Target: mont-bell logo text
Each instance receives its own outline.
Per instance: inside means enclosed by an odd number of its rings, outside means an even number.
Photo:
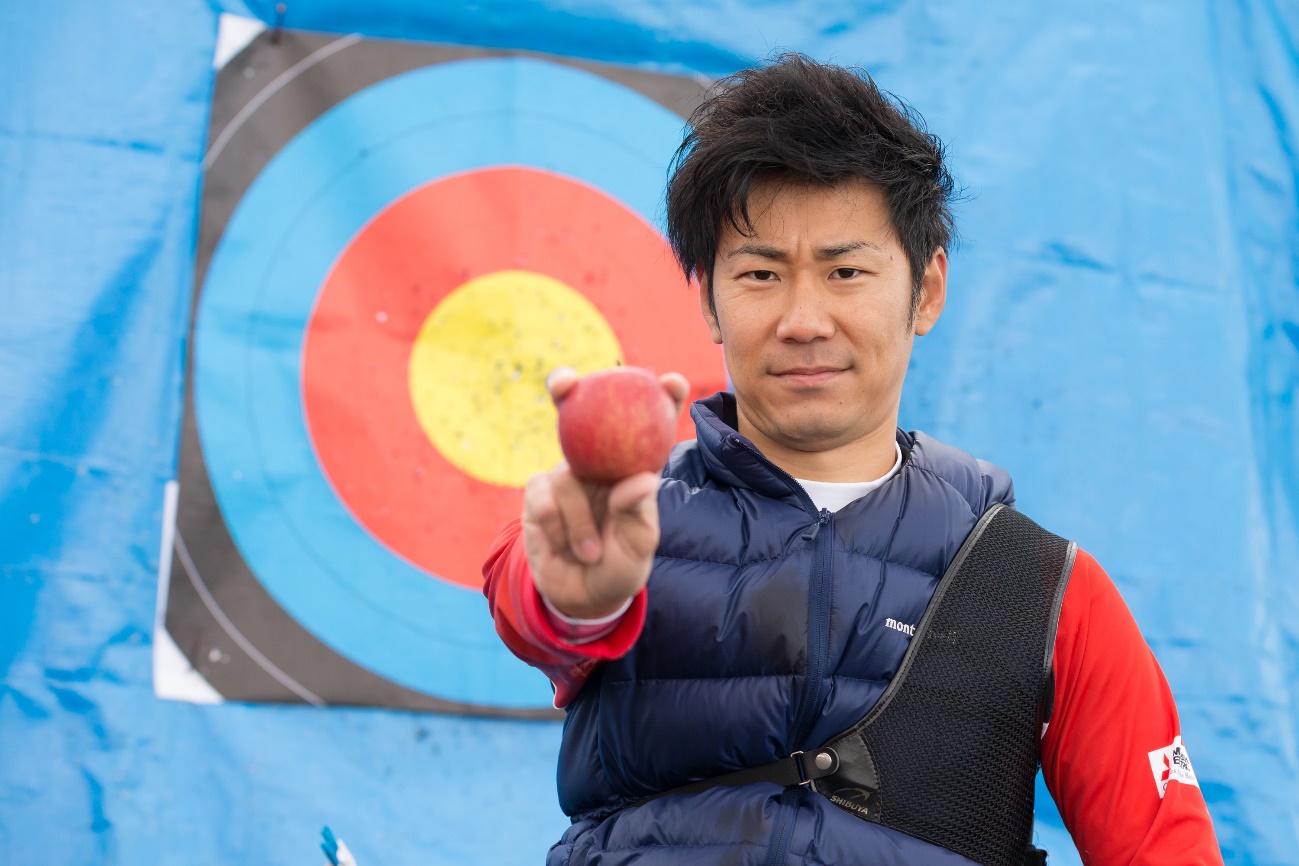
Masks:
[[[1160,798],[1164,797],[1169,782],[1174,781],[1200,787],[1181,737],[1177,736],[1169,746],[1148,752],[1148,756]]]
[[[888,628],[895,630],[910,636],[914,636],[916,626],[902,623],[892,618],[886,618],[884,625]]]

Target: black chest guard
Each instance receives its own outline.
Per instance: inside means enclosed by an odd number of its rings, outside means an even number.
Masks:
[[[867,716],[810,756],[833,749],[832,772],[822,776],[807,759],[811,787],[854,815],[949,849],[986,866],[1024,863],[1031,844],[1035,776],[1039,765],[1038,742],[1050,712],[1051,662],[1058,616],[1077,546],[1041,529],[1030,518],[998,505],[985,514],[967,538],[937,587],[893,681]]]

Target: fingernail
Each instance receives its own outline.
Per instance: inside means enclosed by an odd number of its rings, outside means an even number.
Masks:
[[[586,539],[579,542],[578,549],[579,553],[583,559],[589,562],[593,562],[598,558],[599,548],[595,540],[591,539]]]

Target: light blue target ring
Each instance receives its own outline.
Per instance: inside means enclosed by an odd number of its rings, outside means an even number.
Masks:
[[[497,638],[482,595],[430,576],[394,555],[359,524],[334,494],[312,450],[300,391],[304,331],[327,273],[350,241],[386,206],[413,189],[446,175],[494,166],[532,166],[566,175],[604,191],[657,226],[668,161],[681,139],[682,119],[638,93],[596,75],[539,60],[508,58],[451,62],[406,73],[363,90],[322,115],[279,152],[250,187],[233,215],[210,264],[196,319],[194,392],[197,426],[216,499],[236,546],[265,588],[299,623],[342,656],[401,685],[447,700],[503,708],[547,707],[551,697],[546,680],[514,658]]]

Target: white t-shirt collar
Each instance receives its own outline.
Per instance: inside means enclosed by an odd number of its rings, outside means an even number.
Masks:
[[[825,482],[800,479],[795,479],[804,489],[818,509],[824,509],[834,512],[839,510],[848,504],[868,494],[888,481],[900,471],[902,460],[902,450],[895,440],[896,459],[893,467],[883,476],[872,481],[856,482]]]

